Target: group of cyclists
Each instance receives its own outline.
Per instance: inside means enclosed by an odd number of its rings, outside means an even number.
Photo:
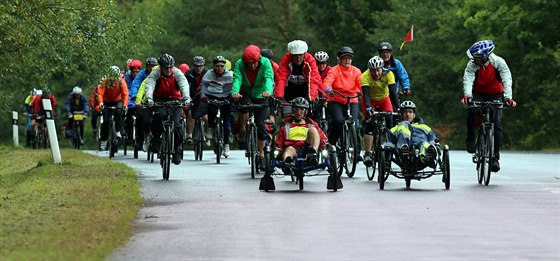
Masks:
[[[73,88],[65,103],[65,108],[70,124],[74,110],[83,111],[86,117],[90,114],[94,133],[100,128],[100,148],[105,150],[108,132],[106,107],[115,108],[116,138],[131,137],[135,127],[136,135],[134,147],[146,151],[157,152],[163,127],[161,119],[166,113],[153,105],[159,102],[178,101],[185,105],[183,109],[177,107],[170,116],[175,125],[175,148],[172,163],[181,164],[183,142],[191,143],[195,120],[200,118],[206,122],[206,138],[211,139],[214,118],[219,109],[224,120],[224,145],[223,156],[229,156],[232,137],[236,131],[241,145],[245,142],[245,128],[249,113],[230,104],[219,105],[209,104],[208,100],[226,100],[241,104],[263,104],[254,108],[253,114],[258,131],[258,151],[262,162],[266,137],[270,134],[265,122],[281,121],[277,124],[282,126],[273,145],[282,151],[282,160],[289,161],[297,156],[304,157],[311,163],[316,162],[319,143],[336,144],[342,133],[347,105],[355,122],[356,129],[360,129],[359,112],[367,120],[375,111],[388,112],[398,112],[399,116],[386,115],[386,123],[389,128],[387,140],[395,144],[398,153],[407,154],[414,150],[419,150],[423,162],[428,166],[434,164],[436,135],[417,115],[416,105],[410,99],[401,103],[399,96],[411,94],[410,80],[402,63],[393,57],[393,46],[387,42],[381,42],[378,47],[378,55],[369,58],[365,72],[353,65],[354,50],[346,45],[336,52],[337,64],[331,67],[328,52],[322,51],[311,54],[305,41],[295,40],[287,44],[287,50],[278,64],[272,60],[273,52],[269,49],[261,49],[255,45],[247,46],[239,59],[232,63],[223,56],[217,54],[212,61],[212,68],[207,70],[203,56],[194,56],[191,69],[186,63],[176,67],[175,59],[167,52],[156,58],[146,58],[145,65],[138,59],[129,60],[127,64],[128,70],[123,71],[115,65],[111,67],[89,97],[89,104],[79,86]],[[498,99],[510,106],[517,105],[512,98],[512,81],[511,74],[504,59],[494,54],[494,44],[491,40],[477,41],[467,52],[469,61],[465,70],[463,83],[464,95],[460,103],[467,104],[473,100],[481,101]],[[40,98],[49,98],[56,109],[56,100],[49,89],[33,90],[27,99],[25,112],[29,114],[29,125],[35,124],[35,117],[41,110]],[[357,157],[367,165],[372,164],[372,126],[363,123],[364,152]],[[474,153],[475,133],[475,118],[480,112],[475,109],[468,109],[466,148],[469,153]],[[492,171],[499,171],[499,149],[501,145],[501,110],[497,109],[493,114],[492,119],[495,125],[495,145],[496,157]],[[317,108],[326,105],[329,132],[324,133],[317,123],[318,117]],[[278,104],[291,104],[291,111],[286,112],[277,109]],[[104,116],[101,126],[97,126],[99,114]],[[357,140],[358,150],[362,151],[361,140]],[[180,125],[183,118],[187,127]],[[133,115],[136,120],[133,127]]]

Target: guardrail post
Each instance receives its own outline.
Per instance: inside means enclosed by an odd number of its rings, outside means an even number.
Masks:
[[[16,111],[12,111],[12,117],[13,135],[13,142],[15,147],[19,146],[19,140],[18,123],[18,118],[19,120],[18,112]]]
[[[60,150],[58,142],[56,129],[53,114],[51,103],[50,99],[42,99],[43,107],[45,111],[47,127],[47,130],[49,134],[49,139],[52,153],[53,157],[54,163],[61,163],[61,157]]]

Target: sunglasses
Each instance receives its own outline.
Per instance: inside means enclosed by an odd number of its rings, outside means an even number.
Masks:
[[[216,65],[213,67],[218,68],[223,68],[226,66],[224,65]]]

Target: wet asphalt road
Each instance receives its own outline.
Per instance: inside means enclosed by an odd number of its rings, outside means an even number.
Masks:
[[[367,180],[364,166],[360,165],[354,178],[343,178],[344,188],[337,192],[326,191],[327,176],[306,177],[303,191],[288,177],[275,177],[276,191],[267,193],[258,190],[260,175],[255,179],[250,179],[250,168],[241,151],[233,151],[231,157],[216,165],[211,151],[206,151],[202,162],[195,161],[192,151],[186,151],[184,163],[171,167],[170,181],[162,181],[160,164],[147,162],[143,153],[138,160],[118,153],[114,160],[128,165],[138,171],[145,204],[134,223],[134,233],[129,242],[115,252],[109,260],[560,260],[560,154],[512,153],[502,152],[502,171],[492,176],[490,186],[479,185],[476,180],[475,167],[466,151],[451,151],[451,190],[445,190],[440,175],[412,183],[411,189],[406,189],[404,181],[390,176],[382,192],[377,183]],[[109,156],[104,152],[90,152],[103,157]]]

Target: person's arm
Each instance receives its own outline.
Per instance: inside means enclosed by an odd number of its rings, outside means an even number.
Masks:
[[[311,56],[310,63],[309,61],[311,71],[310,72],[310,77],[309,81],[310,87],[310,97],[312,101],[316,100],[320,93],[324,94],[324,89],[322,80],[315,60],[312,56],[312,55],[307,53],[305,54]]]
[[[121,77],[120,79],[121,85],[120,83],[121,92],[121,96],[123,100],[123,105],[127,107],[128,107],[129,100],[129,96],[128,87],[124,78],[125,77]]]
[[[85,116],[87,116],[89,113],[89,108],[86,97],[83,95],[81,95],[80,98],[80,102],[82,106],[82,110],[83,110]]]
[[[511,99],[513,98],[512,89],[512,77],[511,72],[507,64],[504,59],[498,56],[492,54],[491,57],[494,57],[495,61],[495,66],[500,75],[504,89],[504,97],[506,100]]]
[[[269,95],[273,93],[274,85],[274,75],[273,71],[272,66],[269,59],[265,57],[262,57],[261,61],[262,67],[263,65],[264,79],[264,86],[263,93],[268,93]]]
[[[158,68],[154,68],[150,74],[150,75],[147,76],[145,86],[145,95],[146,99],[153,100],[153,93],[155,89],[156,82],[160,77],[161,76],[160,69]]]
[[[280,62],[279,67],[276,73],[275,79],[274,93],[275,97],[280,99],[284,97],[284,95],[287,79],[290,73],[290,68],[289,64],[291,63],[291,55],[290,53],[286,53]]]
[[[243,75],[242,72],[242,66],[245,66],[241,58],[240,60],[237,60],[234,66],[233,83],[232,91],[232,95],[235,94],[239,94],[241,87]]]
[[[478,69],[478,67],[472,60],[468,62],[464,72],[463,79],[463,88],[464,96],[471,98],[472,96],[472,90],[475,79],[475,74]]]
[[[64,104],[65,111],[69,114],[71,114],[72,113],[71,108],[72,98],[72,94],[70,94],[65,101],[65,106]]]
[[[403,92],[409,92],[411,87],[410,84],[409,77],[405,68],[402,63],[398,60],[395,60],[400,87],[401,85],[403,89]]]

